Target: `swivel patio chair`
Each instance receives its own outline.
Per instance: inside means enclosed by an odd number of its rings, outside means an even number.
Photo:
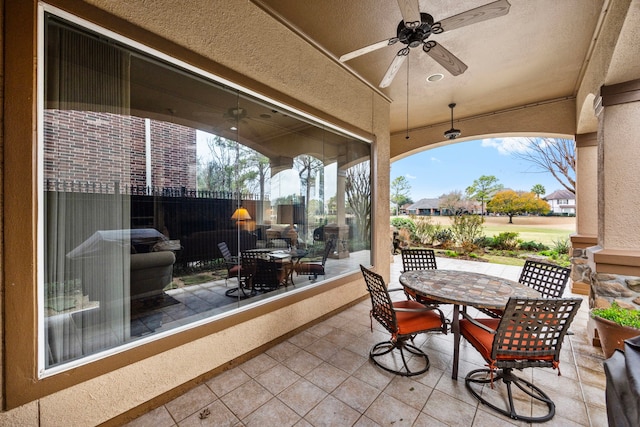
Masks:
[[[422,270],[437,269],[437,264],[434,250],[430,249],[401,249],[401,255],[403,266],[403,272],[418,270]],[[412,299],[424,304],[437,305],[442,303],[419,295],[417,295],[414,291],[405,288],[405,293],[408,299]]]
[[[334,247],[334,239],[330,239],[325,242],[325,246],[323,254],[321,261],[301,261],[296,264],[295,268],[297,275],[308,275],[310,280],[316,280],[319,275],[325,275],[325,265],[328,257]]]
[[[540,261],[531,260],[527,260],[524,265],[519,278],[518,282],[526,285],[538,291],[544,298],[561,298],[570,277],[571,269]],[[479,309],[484,313],[492,317],[497,318],[502,317],[502,310],[492,309]]]
[[[225,287],[227,284],[227,280],[234,277],[237,277],[241,268],[239,260],[237,256],[232,256],[232,255],[226,243],[227,242],[221,242],[217,245],[224,259],[227,270],[227,276],[225,279]]]
[[[371,300],[372,306],[370,313],[371,323],[374,318],[391,334],[390,340],[375,344],[370,351],[369,356],[375,365],[389,372],[404,376],[413,376],[425,373],[429,368],[430,364],[428,355],[414,345],[406,341],[412,340],[418,334],[433,331],[438,331],[447,334],[447,329],[443,313],[435,307],[429,307],[412,300],[405,300],[392,302],[390,292],[401,291],[403,289],[387,289],[383,279],[380,275],[360,265]],[[370,328],[373,332],[373,322]]]
[[[572,299],[551,298],[533,299],[510,298],[502,317],[498,319],[474,319],[463,312],[464,319],[460,320],[460,333],[481,355],[488,364],[489,368],[477,369],[468,373],[465,378],[466,387],[476,399],[496,411],[513,419],[529,422],[546,422],[555,416],[555,404],[544,391],[534,384],[515,375],[512,370],[533,367],[550,367],[557,370],[559,375],[560,352],[563,340],[582,300],[578,298]],[[538,416],[518,413],[514,404],[514,391],[520,394],[518,390],[526,393],[521,397],[534,399],[534,405],[527,405],[529,410],[538,411],[542,408],[536,404],[536,400],[546,406],[546,414]],[[494,389],[494,384],[501,380],[506,386],[507,397],[502,389]],[[511,388],[514,384],[518,389]]]
[[[258,259],[256,253],[248,252],[241,252],[241,262],[237,277],[238,279],[238,287],[230,289],[225,292],[225,295],[230,297],[243,299],[255,295],[255,291],[253,283],[254,277],[256,273]]]

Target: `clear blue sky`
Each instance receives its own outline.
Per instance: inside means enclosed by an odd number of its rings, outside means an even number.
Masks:
[[[415,202],[423,198],[435,198],[455,190],[460,190],[464,193],[466,188],[482,175],[494,175],[504,187],[519,191],[530,191],[535,184],[541,184],[545,187],[546,195],[564,187],[548,172],[543,172],[531,163],[514,157],[511,152],[525,149],[520,141],[514,138],[504,139],[490,139],[462,142],[428,150],[407,157],[391,164],[391,180],[402,175],[406,177],[411,187],[409,197]]]

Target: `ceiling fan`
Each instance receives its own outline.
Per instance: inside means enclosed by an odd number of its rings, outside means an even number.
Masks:
[[[433,34],[438,34],[501,16],[505,15],[509,12],[510,4],[507,0],[498,0],[444,19],[436,23],[429,13],[419,12],[419,0],[397,0],[403,19],[397,26],[397,36],[370,45],[344,55],[339,58],[340,62],[345,62],[351,59],[399,42],[405,45],[397,53],[378,87],[383,88],[389,86],[412,48],[422,45],[423,51],[455,76],[462,74],[468,68],[463,62],[437,42],[428,38]]]

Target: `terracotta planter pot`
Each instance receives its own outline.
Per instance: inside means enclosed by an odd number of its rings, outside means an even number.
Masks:
[[[606,359],[610,358],[616,349],[624,350],[624,340],[640,335],[640,329],[620,325],[611,321],[596,316],[592,316],[595,322],[595,324],[604,354]]]

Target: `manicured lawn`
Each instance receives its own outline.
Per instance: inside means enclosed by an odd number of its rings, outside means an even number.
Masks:
[[[484,234],[488,237],[492,237],[503,232],[514,232],[519,233],[518,238],[523,241],[535,241],[552,247],[555,241],[568,239],[571,234],[575,233],[575,217],[551,217],[519,216],[513,218],[513,224],[508,224],[508,217],[504,216],[497,217],[487,216],[483,226]],[[451,219],[448,217],[432,217],[432,221],[447,227],[451,225]]]

